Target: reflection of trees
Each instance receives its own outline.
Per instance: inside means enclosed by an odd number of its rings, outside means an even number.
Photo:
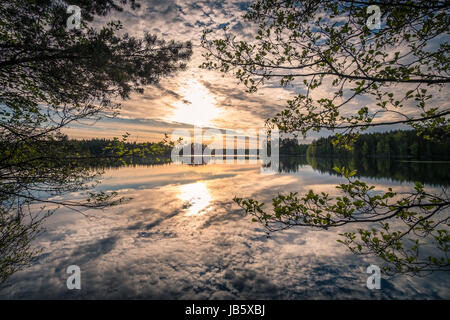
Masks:
[[[280,157],[279,169],[277,170],[281,173],[294,173],[299,171],[301,167],[302,167],[308,164],[305,157]]]
[[[442,162],[420,162],[404,161],[382,158],[322,158],[307,156],[305,157],[280,157],[280,173],[289,173],[298,172],[303,165],[309,165],[315,170],[320,172],[335,175],[339,174],[332,169],[336,166],[339,167],[345,166],[352,170],[357,170],[357,177],[384,178],[402,182],[414,182],[418,181],[426,184],[435,185],[448,185],[450,180],[449,164]]]
[[[362,177],[391,179],[396,181],[405,182],[412,182],[419,181],[426,184],[435,185],[448,185],[450,180],[449,164],[436,162],[411,162],[380,158],[357,158],[341,159],[335,158],[301,157],[281,156],[278,171],[280,173],[293,173],[300,172],[301,168],[307,165],[311,166],[316,171],[333,175],[339,175],[332,168],[336,166],[340,167],[345,166],[352,170],[357,170],[357,176]],[[161,157],[157,160],[153,157],[137,157],[133,158],[123,158],[128,166],[147,166],[151,167],[156,166],[166,165],[172,161],[169,157]],[[98,169],[103,169],[118,168],[124,166],[123,161],[117,159],[105,158],[85,162],[85,166]],[[191,160],[191,165],[205,165],[211,162],[215,158],[207,159],[200,157],[189,157]],[[233,159],[239,159],[236,155]]]
[[[153,157],[124,157],[119,159],[111,158],[99,158],[85,161],[84,166],[89,168],[105,170],[106,169],[118,168],[126,166],[134,167],[139,166],[149,166],[149,167],[165,165],[171,162],[170,157],[165,156],[161,156],[157,158],[152,156]]]

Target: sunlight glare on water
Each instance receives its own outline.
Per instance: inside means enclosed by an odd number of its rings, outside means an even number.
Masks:
[[[183,206],[186,207],[186,216],[204,215],[208,211],[212,198],[206,185],[204,182],[197,182],[195,183],[187,184],[180,186],[180,190],[179,199],[183,201]]]

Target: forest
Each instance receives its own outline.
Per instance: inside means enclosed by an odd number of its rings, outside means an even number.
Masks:
[[[299,140],[292,138],[280,140],[280,155],[319,157],[354,158],[393,158],[410,159],[433,160],[450,160],[450,139],[428,140],[425,135],[418,136],[414,130],[397,130],[382,133],[370,133],[360,134],[353,144],[352,149],[348,150],[334,144],[333,142],[334,136],[325,137],[314,140],[311,144],[299,143]],[[72,150],[87,156],[98,157],[109,157],[108,149],[115,140],[112,140],[95,138],[79,140],[71,139],[64,142],[71,146]],[[159,145],[159,143],[143,142],[123,142],[123,146],[128,150],[130,155],[146,148]],[[166,148],[161,156],[170,156],[171,148]],[[434,135],[438,136],[439,132],[433,132]]]
[[[333,144],[333,137],[321,138],[313,142],[307,149],[306,154],[311,157],[351,157],[362,158],[366,157],[371,158],[403,158],[427,160],[450,160],[450,139],[444,139],[429,141],[425,135],[417,136],[416,132],[412,130],[397,130],[382,133],[371,133],[361,134],[353,144],[353,148],[349,150],[340,147]],[[297,149],[303,150],[304,146],[299,145]],[[439,132],[434,132],[437,137]]]

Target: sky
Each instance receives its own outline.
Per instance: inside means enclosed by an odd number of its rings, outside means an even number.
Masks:
[[[186,70],[162,79],[158,85],[146,87],[144,94],[133,94],[129,100],[123,101],[120,115],[114,118],[105,118],[97,122],[86,120],[70,127],[66,132],[71,138],[111,138],[129,132],[131,141],[159,141],[165,133],[171,134],[174,130],[181,129],[192,130],[194,125],[209,128],[236,130],[258,129],[264,127],[265,120],[281,110],[285,102],[291,95],[290,91],[283,88],[264,88],[254,94],[246,93],[243,85],[239,85],[237,80],[232,76],[213,71],[208,71],[198,68],[203,61],[200,40],[204,28],[222,28],[226,25],[234,31],[247,37],[241,16],[245,13],[248,3],[240,1],[208,1],[149,0],[141,2],[141,8],[136,10],[125,10],[121,13],[116,13],[97,20],[98,24],[118,19],[122,22],[125,31],[134,36],[140,36],[146,31],[168,40],[186,41],[190,40],[193,44],[193,55]]]
[[[134,10],[125,9],[121,14],[116,12],[98,19],[96,23],[103,24],[111,20],[121,20],[125,32],[135,36],[141,36],[146,31],[168,40],[189,41],[193,42],[193,55],[186,70],[162,79],[159,84],[146,87],[144,94],[133,94],[129,100],[123,101],[120,114],[114,118],[105,118],[97,122],[85,120],[72,126],[64,131],[72,138],[106,138],[119,137],[127,131],[130,135],[129,141],[158,141],[167,133],[170,137],[175,130],[193,130],[194,125],[206,128],[240,131],[263,128],[265,121],[283,109],[288,99],[294,97],[301,89],[301,81],[296,86],[284,87],[270,83],[251,94],[245,92],[245,88],[230,74],[224,74],[217,71],[209,71],[198,68],[203,60],[200,39],[204,28],[213,28],[220,37],[220,31],[225,25],[234,34],[243,39],[251,40],[254,27],[243,20],[242,16],[251,2],[229,0],[225,1],[207,0],[196,1],[186,0],[140,0],[141,8]],[[346,112],[351,113],[358,111],[363,100],[355,100],[346,106]],[[309,142],[319,136],[328,135],[330,132],[310,133],[304,142]],[[325,85],[318,89],[316,94],[325,96],[331,92]],[[446,96],[441,94],[441,102],[447,105]],[[379,126],[376,131],[382,131],[387,129]]]

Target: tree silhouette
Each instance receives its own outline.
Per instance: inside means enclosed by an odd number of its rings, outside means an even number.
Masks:
[[[444,103],[449,81],[449,50],[448,37],[450,22],[450,1],[406,1],[256,0],[244,16],[245,21],[255,26],[256,31],[253,41],[245,41],[225,29],[223,38],[210,39],[211,30],[206,30],[201,42],[206,51],[202,67],[234,74],[252,93],[265,83],[296,86],[300,93],[287,102],[287,108],[266,121],[269,128],[277,128],[282,132],[306,135],[312,131],[330,130],[334,132],[333,144],[349,151],[361,131],[375,127],[401,125],[411,126],[423,138],[435,141],[447,141],[450,129],[448,117],[450,110]],[[370,254],[385,260],[384,272],[422,274],[438,270],[450,270],[448,225],[450,200],[445,188],[439,193],[428,192],[420,182],[408,194],[390,190],[380,191],[355,178],[356,172],[336,167],[336,171],[347,181],[337,186],[340,196],[333,197],[325,193],[310,192],[302,196],[296,194],[280,195],[272,200],[272,210],[268,211],[256,200],[238,198],[234,200],[257,220],[272,231],[298,226],[325,229],[351,224],[356,225],[357,231],[342,234],[341,242],[356,254]],[[378,5],[381,11],[381,29],[371,31],[366,24],[370,15],[366,12],[369,5]],[[387,139],[375,143],[377,153],[387,157],[392,156],[390,149],[394,147]],[[416,155],[419,146],[411,145],[409,150]],[[319,146],[307,149],[307,154],[314,154]],[[329,94],[317,93],[318,89],[324,87]],[[361,104],[355,111],[353,105],[358,99]],[[326,152],[332,152],[331,145],[326,145]]]
[[[84,119],[98,120],[103,115],[116,115],[120,107],[120,100],[129,98],[132,92],[142,93],[146,85],[157,83],[159,79],[185,68],[185,63],[192,54],[191,44],[163,40],[154,35],[146,34],[140,39],[119,31],[122,27],[120,21],[113,21],[100,28],[93,27],[94,17],[107,15],[113,10],[120,11],[125,4],[133,9],[139,6],[134,0],[74,0],[69,3],[81,7],[82,18],[79,29],[67,30],[66,25],[68,4],[62,1],[44,0],[12,0],[1,3],[0,11],[0,163],[0,282],[5,281],[9,275],[27,265],[36,253],[29,245],[40,230],[40,223],[58,207],[64,206],[77,210],[107,207],[124,201],[115,194],[90,192],[93,180],[101,171],[91,169],[83,163],[87,155],[77,152],[60,130],[71,123]],[[127,148],[125,134],[122,140],[115,139],[106,151],[118,157],[132,153],[158,154],[167,149],[166,139],[161,144],[147,145],[132,151]],[[56,196],[61,196],[69,192],[86,190],[87,200],[54,200]]]

